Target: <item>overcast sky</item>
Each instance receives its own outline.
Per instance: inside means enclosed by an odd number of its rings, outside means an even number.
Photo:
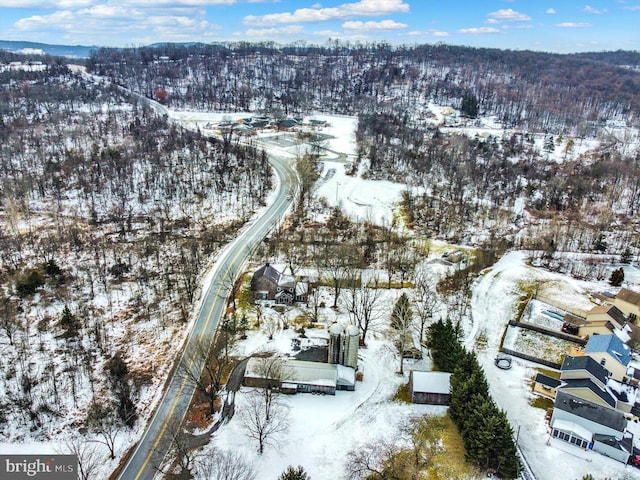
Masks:
[[[640,50],[640,0],[594,0],[589,2],[572,0],[324,0],[320,2],[309,0],[0,0],[0,39],[50,43],[110,46],[136,46],[159,42],[273,41],[284,43],[302,40],[308,43],[324,44],[329,38],[361,42],[385,40],[391,43],[443,43],[469,46],[566,52],[613,50]]]

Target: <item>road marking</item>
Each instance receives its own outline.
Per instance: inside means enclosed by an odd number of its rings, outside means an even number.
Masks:
[[[180,386],[178,393],[168,414],[162,424],[162,427],[150,451],[135,477],[134,480],[139,480],[141,475],[147,467],[159,443],[164,436],[170,420],[174,414],[187,382],[186,376]],[[203,305],[205,305],[208,297],[212,299],[207,318],[203,327],[198,341],[201,342],[209,325],[216,303],[216,299],[219,298],[223,283],[219,283],[214,297],[210,297],[212,283],[205,294]],[[223,252],[222,258],[218,260],[221,266],[220,268],[223,269],[226,260],[227,266],[224,275],[228,275],[232,267],[243,253],[245,249],[240,248],[236,254],[230,259],[225,259],[226,252]],[[288,164],[278,165],[275,161],[276,165],[272,164],[273,168],[278,172],[287,180],[291,183],[295,180],[295,176],[290,168]],[[280,214],[275,208],[267,215],[266,220],[262,227],[266,234],[269,229],[264,225],[272,225]],[[125,471],[133,458],[136,454],[143,441],[146,434],[150,432],[149,428],[156,417],[154,416],[151,420],[143,437],[134,452],[125,466],[123,472]],[[248,240],[252,239],[255,235],[250,235],[246,232],[229,245],[229,247],[233,246],[235,243],[239,243],[244,237]],[[185,354],[191,341],[194,329],[192,329],[187,339],[183,353]],[[195,361],[195,357],[192,357],[188,368],[191,369]],[[157,415],[163,402],[161,399],[156,412]],[[194,327],[198,324],[198,320],[201,318],[201,314],[199,314],[194,325]],[[186,409],[181,419],[180,424],[184,421],[184,417],[186,414]],[[168,452],[161,458],[163,462]],[[169,392],[169,387],[165,393],[165,397]],[[178,362],[182,363],[182,356]],[[288,174],[288,178],[284,177]],[[213,278],[217,277],[214,274]],[[192,392],[191,397],[194,397]],[[169,385],[170,388],[172,382]]]
[[[170,411],[162,424],[162,428],[155,441],[151,449],[134,480],[138,480],[150,461],[152,456],[165,433],[171,418],[174,414],[188,379],[186,375],[180,386],[178,393]],[[206,321],[202,329],[198,342],[202,341],[207,329],[216,304],[216,300],[219,296],[223,286],[219,283],[211,304]],[[232,259],[232,261],[228,264],[224,275],[228,275],[232,265],[237,259],[242,251],[241,249]],[[185,345],[185,353],[191,343],[191,334]],[[188,369],[191,369],[195,361],[195,357],[192,356]],[[182,357],[178,367],[179,369],[182,362]],[[185,419],[183,415],[180,423]],[[221,261],[224,265],[224,260]],[[162,460],[164,460],[165,454]]]

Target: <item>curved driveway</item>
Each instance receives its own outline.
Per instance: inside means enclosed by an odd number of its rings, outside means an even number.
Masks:
[[[202,371],[203,364],[195,353],[197,345],[205,342],[209,345],[215,335],[216,329],[226,307],[227,293],[224,280],[232,274],[235,279],[240,274],[242,266],[249,254],[262,240],[278,220],[282,218],[292,200],[286,199],[297,190],[297,176],[291,165],[282,157],[270,155],[269,160],[280,181],[280,188],[273,203],[256,219],[247,224],[236,239],[221,252],[215,264],[211,282],[207,289],[198,314],[186,341],[183,351],[176,360],[176,365],[188,365],[190,371]],[[172,436],[182,423],[194,392],[194,386],[182,375],[173,373],[163,396],[147,426],[143,436],[117,478],[124,480],[152,480],[171,447]]]

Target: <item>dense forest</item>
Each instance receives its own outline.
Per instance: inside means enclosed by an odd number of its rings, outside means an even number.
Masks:
[[[441,45],[392,46],[384,43],[346,45],[337,41],[325,47],[304,45],[278,46],[272,43],[198,44],[120,49],[100,49],[93,52],[87,63],[89,70],[150,96],[158,88],[169,90],[171,106],[182,108],[240,111],[256,110],[294,114],[315,110],[345,114],[373,113],[382,111],[403,112],[418,120],[429,102],[460,107],[466,97],[473,96],[482,115],[495,115],[505,126],[527,130],[544,130],[557,134],[589,135],[608,120],[631,121],[640,113],[640,73],[629,66],[639,66],[638,54],[564,55],[525,51],[510,51]]]
[[[233,141],[218,141],[171,123],[117,87],[97,85],[70,71],[63,61],[44,58],[33,69],[24,58],[24,69],[0,71],[0,330],[3,340],[0,347],[0,440],[17,441],[29,436],[40,441],[59,431],[88,429],[87,435],[99,443],[107,442],[113,456],[113,438],[124,429],[134,426],[139,414],[148,415],[150,393],[156,392],[170,365],[174,338],[181,338],[198,296],[201,275],[211,257],[264,202],[265,196],[271,189],[272,175],[265,153]]]
[[[594,252],[616,254],[639,241],[634,227],[640,203],[640,156],[632,131],[623,128],[635,124],[640,112],[640,56],[636,51],[568,55],[436,45],[392,46],[384,43],[350,45],[336,41],[325,46],[258,44],[164,45],[153,48],[98,49],[87,60],[88,69],[151,97],[159,88],[169,93],[167,101],[173,108],[255,111],[281,116],[320,111],[358,115],[358,154],[353,171],[363,168],[366,176],[410,183],[403,202],[409,225],[420,232],[454,241],[477,243],[496,237],[508,238],[513,245],[552,253],[560,251]],[[505,128],[486,138],[475,137],[430,123],[430,104],[447,105],[458,109],[471,127],[478,116],[495,118]],[[593,149],[582,148],[594,139]],[[603,235],[607,248],[597,241]],[[517,207],[526,203],[526,212]]]

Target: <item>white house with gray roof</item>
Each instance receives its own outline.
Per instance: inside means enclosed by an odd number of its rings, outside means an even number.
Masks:
[[[612,437],[621,440],[625,431],[627,423],[623,413],[581,398],[559,389],[557,392],[550,424],[552,437],[560,439],[579,447],[586,448],[593,443],[595,434]]]

